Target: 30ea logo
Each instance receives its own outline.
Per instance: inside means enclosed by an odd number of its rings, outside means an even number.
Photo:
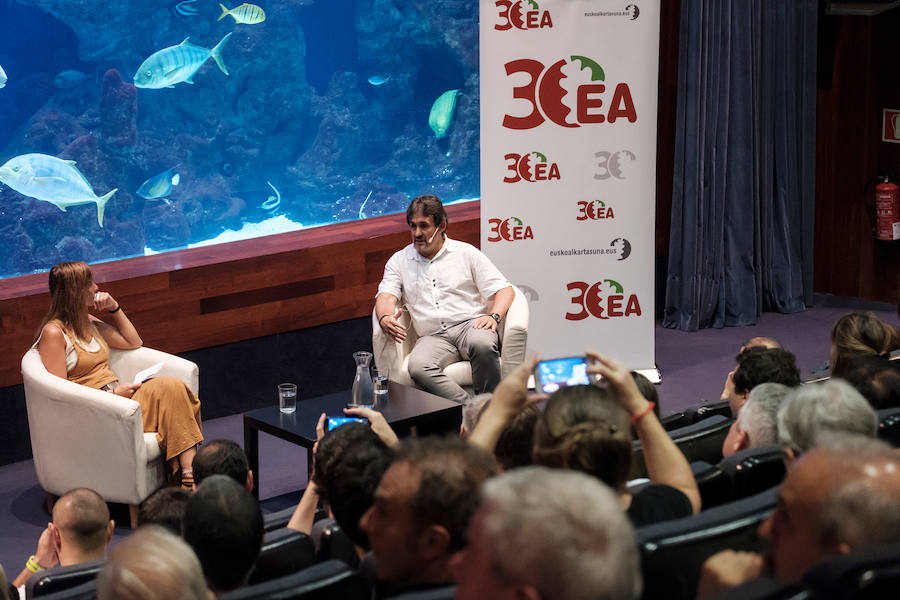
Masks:
[[[636,155],[632,152],[628,150],[622,150],[615,152],[601,151],[595,152],[596,166],[597,170],[594,175],[594,179],[600,180],[604,180],[614,177],[618,179],[626,179],[629,175],[631,164],[636,161]]]
[[[504,158],[507,162],[507,170],[509,174],[502,179],[506,183],[515,183],[523,180],[530,182],[556,180],[561,179],[558,163],[549,162],[545,155],[536,151],[522,155],[515,153],[506,154]]]
[[[488,220],[491,235],[487,239],[488,242],[513,241],[517,241],[529,239],[534,239],[534,235],[532,229],[529,225],[525,225],[522,220],[516,217],[511,217],[506,219],[492,218]]]
[[[593,284],[579,281],[567,283],[567,290],[574,293],[571,302],[578,310],[565,313],[566,320],[577,321],[584,320],[591,316],[604,320],[612,318],[635,316],[641,316],[642,312],[637,295],[633,294],[626,294],[622,285],[615,280],[604,279]]]
[[[615,219],[613,208],[600,200],[592,201],[580,201],[577,203],[578,211],[576,218],[577,221]]]
[[[497,0],[494,5],[500,10],[498,16],[501,22],[494,25],[494,30],[505,31],[514,28],[521,30],[547,28],[553,28],[551,13],[547,10],[541,10],[536,0]]]
[[[524,116],[505,114],[502,123],[503,127],[516,130],[533,129],[548,120],[560,126],[570,128],[579,127],[583,124],[614,123],[619,119],[624,119],[633,124],[638,118],[628,83],[617,83],[607,105],[606,83],[592,83],[605,81],[605,72],[597,62],[585,56],[571,55],[568,62],[563,58],[547,67],[542,62],[532,59],[517,59],[504,64],[507,77],[522,73],[528,76],[528,82],[512,89],[512,98],[526,101],[530,106],[531,112]],[[568,65],[578,70],[589,70],[591,83],[578,85],[573,96],[561,83],[569,76],[562,69]],[[569,115],[574,111],[563,99],[574,96],[575,121],[569,121]]]

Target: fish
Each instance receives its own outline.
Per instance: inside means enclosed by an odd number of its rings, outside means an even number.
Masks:
[[[184,16],[192,16],[198,14],[197,9],[191,6],[188,6],[188,4],[196,2],[198,0],[184,0],[176,5],[174,10],[178,13]]]
[[[281,200],[281,195],[277,188],[272,184],[268,181],[265,182],[272,188],[276,195],[276,196],[269,195],[266,200],[259,206],[264,210],[269,211],[273,211],[277,209],[280,204]]]
[[[458,89],[453,89],[445,92],[435,100],[431,108],[428,120],[429,127],[432,129],[437,139],[444,137],[452,124],[458,95],[461,93]]]
[[[217,20],[222,20],[226,15],[230,15],[237,23],[250,24],[255,24],[263,22],[266,18],[265,13],[262,8],[253,4],[245,3],[231,9],[229,9],[220,3],[222,13]]]
[[[189,43],[187,37],[181,44],[165,48],[154,53],[143,62],[133,77],[134,85],[139,88],[156,89],[174,87],[176,83],[186,82],[192,84],[192,77],[211,56],[225,76],[229,74],[221,55],[221,50],[232,34],[228,32],[215,47],[209,49]]]
[[[5,86],[8,79],[6,74],[1,65],[0,68],[0,88],[6,87]]]
[[[374,86],[380,86],[387,82],[391,77],[391,75],[384,77],[378,75],[374,75],[369,77],[367,82]]]
[[[366,198],[360,207],[358,215],[359,219],[364,219],[368,217],[364,211],[365,206],[367,203],[372,194],[372,193],[371,189]]]
[[[144,182],[136,193],[142,197],[148,199],[159,199],[167,197],[171,194],[173,186],[177,186],[180,182],[180,174],[174,173],[175,167],[174,167],[162,173],[148,179]]]
[[[105,205],[116,192],[116,188],[99,197],[94,192],[90,184],[84,176],[76,167],[75,161],[67,160],[44,154],[33,153],[16,156],[0,166],[0,181],[14,190],[24,195],[53,204],[65,212],[68,206],[96,203],[98,223],[102,228]]]
[[[54,83],[58,88],[63,89],[72,88],[77,86],[84,82],[89,77],[86,74],[76,70],[65,70],[56,75],[54,79]]]

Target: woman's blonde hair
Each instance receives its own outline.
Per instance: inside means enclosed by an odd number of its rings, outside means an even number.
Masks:
[[[88,264],[82,261],[70,261],[58,263],[52,267],[49,273],[50,309],[44,318],[38,331],[38,336],[46,323],[55,320],[61,322],[64,327],[72,332],[78,339],[89,340],[92,336],[89,315],[85,300],[84,291],[93,284],[93,274]]]
[[[894,350],[900,348],[900,333],[892,326],[882,321],[872,312],[864,313],[850,313],[839,318],[831,330],[832,354],[831,372],[833,376],[840,376],[848,370],[852,358],[861,354],[877,355],[887,357]]]

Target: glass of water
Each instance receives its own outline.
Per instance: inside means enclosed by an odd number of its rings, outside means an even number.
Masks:
[[[291,414],[296,411],[297,385],[293,383],[282,383],[278,385],[278,392],[280,413]]]
[[[378,408],[383,406],[388,402],[389,386],[389,368],[376,368],[373,369],[374,401],[375,407]]]

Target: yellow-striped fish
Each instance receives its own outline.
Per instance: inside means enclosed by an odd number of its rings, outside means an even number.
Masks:
[[[222,13],[218,19],[219,20],[223,19],[226,15],[231,15],[237,23],[252,24],[263,22],[266,17],[265,13],[262,8],[253,4],[245,3],[232,9],[229,9],[220,3]]]

